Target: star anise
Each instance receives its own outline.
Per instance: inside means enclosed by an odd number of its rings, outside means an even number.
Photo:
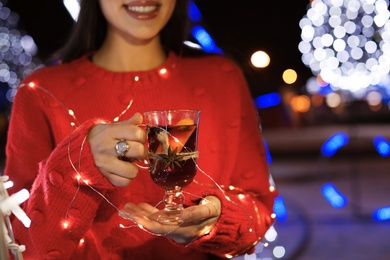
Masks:
[[[173,171],[176,167],[182,168],[181,167],[180,161],[183,159],[183,156],[177,153],[178,148],[177,147],[172,151],[170,147],[169,146],[167,153],[168,154],[156,154],[157,158],[157,161],[164,163],[163,167],[163,171],[169,168]]]

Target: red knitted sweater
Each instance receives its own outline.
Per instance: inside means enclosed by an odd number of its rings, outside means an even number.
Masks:
[[[221,56],[210,56],[194,58],[180,58],[172,53],[160,67],[150,71],[130,72],[111,72],[95,65],[85,56],[66,64],[46,67],[29,75],[21,85],[14,100],[9,129],[5,172],[15,184],[10,193],[26,188],[30,190],[30,197],[22,207],[32,221],[30,228],[25,228],[19,220],[15,219],[12,224],[17,243],[25,246],[24,259],[208,259],[212,256],[223,257],[250,252],[273,222],[272,213],[273,200],[277,194],[270,185],[264,145],[259,132],[258,119],[243,74],[233,62]],[[136,227],[122,228],[133,224],[119,216],[118,212],[126,202],[145,202],[155,205],[163,198],[163,190],[152,182],[147,172],[141,171],[132,183],[124,188],[115,187],[103,177],[94,164],[88,143],[85,139],[90,127],[102,120],[108,122],[119,116],[119,121],[129,118],[136,112],[161,109],[196,109],[201,110],[198,138],[199,168],[195,182],[185,188],[187,205],[195,204],[198,197],[213,194],[222,200],[222,213],[217,224],[210,233],[196,240],[188,246],[177,244],[166,238],[152,235]],[[237,188],[222,194],[216,183],[226,190],[231,185]],[[77,179],[78,173],[90,186]],[[131,108],[125,109],[132,100]]]

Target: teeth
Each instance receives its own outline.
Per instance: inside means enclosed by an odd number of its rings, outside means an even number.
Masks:
[[[128,10],[133,11],[131,12],[144,13],[148,13],[156,10],[157,8],[157,6],[128,6]]]

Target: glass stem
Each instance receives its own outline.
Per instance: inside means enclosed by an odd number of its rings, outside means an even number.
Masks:
[[[165,191],[165,195],[163,201],[165,205],[165,210],[183,210],[184,196],[182,193],[182,188],[176,185],[174,189],[170,189]]]

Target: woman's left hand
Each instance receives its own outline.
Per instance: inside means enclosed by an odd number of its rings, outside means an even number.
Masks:
[[[153,234],[168,237],[179,243],[186,244],[206,234],[208,234],[215,225],[221,213],[221,202],[216,196],[210,196],[203,198],[199,205],[193,206],[183,209],[182,216],[183,223],[179,225],[170,225],[162,224],[148,217],[160,210],[146,203],[135,204],[133,203],[127,203],[121,211],[123,217],[133,221],[140,226]]]

